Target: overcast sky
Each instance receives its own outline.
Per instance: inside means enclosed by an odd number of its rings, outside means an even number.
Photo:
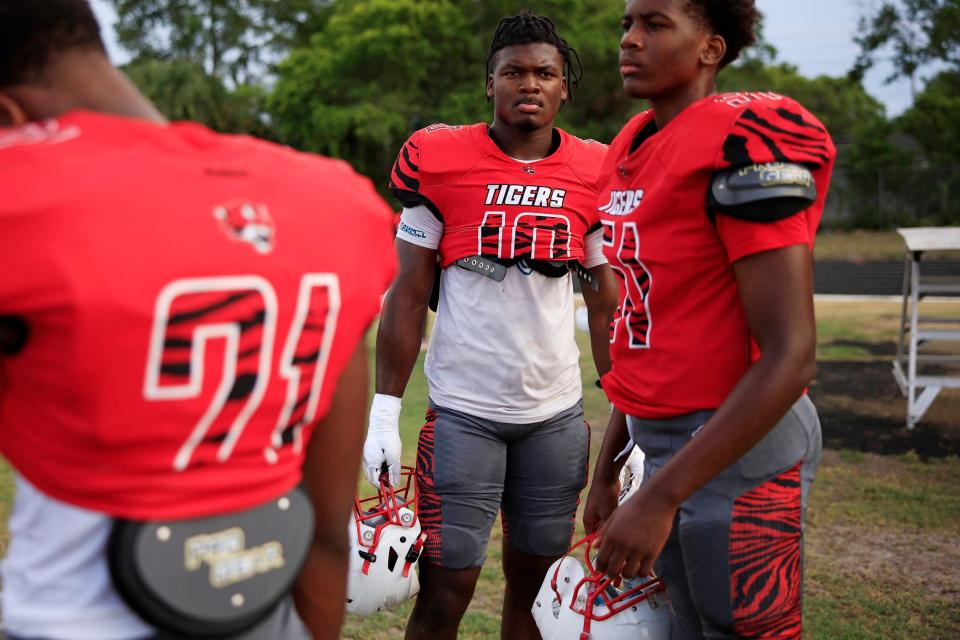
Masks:
[[[819,75],[841,76],[848,71],[857,55],[857,47],[852,41],[862,6],[868,6],[872,0],[757,0],[758,7],[765,13],[765,38],[778,49],[780,60],[796,65],[802,74],[811,77]],[[911,101],[909,83],[903,80],[888,86],[883,81],[890,73],[890,65],[884,65],[870,71],[865,80],[867,91],[885,104],[889,115],[897,115],[909,106]],[[108,0],[90,0],[103,28],[105,39],[112,58],[116,62],[124,63],[126,56],[117,46],[112,27],[116,17]]]

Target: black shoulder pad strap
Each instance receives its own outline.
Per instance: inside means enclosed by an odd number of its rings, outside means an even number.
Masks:
[[[815,202],[817,195],[816,185],[810,169],[800,164],[778,162],[743,166],[717,172],[713,176],[708,194],[707,208],[712,217],[717,213],[755,222],[774,222],[795,215]]]

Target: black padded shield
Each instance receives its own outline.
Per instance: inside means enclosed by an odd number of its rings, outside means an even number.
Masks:
[[[767,163],[734,168],[714,173],[708,192],[707,208],[711,216],[718,213],[755,222],[773,222],[792,216],[813,204],[817,196],[816,185],[810,169],[802,165],[790,163]]]
[[[242,632],[265,618],[289,591],[305,560],[312,539],[314,519],[312,505],[304,491],[299,488],[250,510],[197,519],[147,522],[120,520],[115,522],[108,545],[108,561],[114,585],[129,606],[147,622],[178,637],[217,638]]]

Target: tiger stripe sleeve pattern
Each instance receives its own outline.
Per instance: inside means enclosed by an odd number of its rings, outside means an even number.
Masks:
[[[407,140],[401,149],[391,171],[389,186],[390,190],[404,207],[411,208],[424,205],[441,221],[443,220],[439,210],[421,191],[421,138],[419,130]]]
[[[832,156],[832,144],[825,128],[800,106],[794,103],[776,107],[768,103],[759,103],[744,109],[732,126],[722,146],[722,160],[719,168],[733,167],[774,162],[796,163],[815,168],[829,163]]]

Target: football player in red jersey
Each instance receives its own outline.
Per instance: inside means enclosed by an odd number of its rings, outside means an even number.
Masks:
[[[600,205],[605,251],[621,284],[621,303],[611,331],[611,371],[602,380],[614,407],[585,508],[585,527],[600,534],[597,565],[611,575],[649,575],[655,568],[668,587],[675,616],[673,638],[800,638],[802,533],[805,502],[820,457],[821,435],[816,413],[804,390],[815,373],[815,328],[812,297],[811,252],[836,152],[824,125],[795,101],[772,93],[716,94],[716,74],[752,42],[759,15],[752,0],[631,0],[625,4],[619,66],[627,94],[649,100],[652,108],[634,117],[612,143],[603,172]],[[631,440],[646,452],[646,480],[632,499],[616,509],[618,457]]]
[[[108,60],[86,0],[3,0],[0,14],[0,271],[0,452],[15,468],[16,494],[9,525],[11,540],[3,566],[3,625],[10,639],[115,640],[162,637],[222,637],[265,640],[338,637],[346,587],[348,537],[344,526],[353,503],[367,397],[364,334],[395,271],[390,209],[349,165],[245,137],[221,135],[192,123],[169,124]]]
[[[464,126],[433,125],[414,133],[402,148],[391,176],[391,189],[405,207],[396,237],[401,272],[386,297],[378,335],[376,391],[363,458],[368,478],[374,484],[384,467],[396,482],[400,457],[399,419],[401,398],[420,350],[421,333],[439,259],[439,305],[426,360],[430,404],[418,448],[419,519],[429,536],[420,563],[421,590],[407,628],[407,638],[454,639],[484,562],[489,535],[498,511],[503,515],[503,565],[506,581],[502,620],[503,638],[539,638],[530,610],[547,567],[569,547],[579,494],[586,482],[589,433],[583,417],[581,380],[574,334],[572,277],[580,277],[589,313],[595,363],[601,374],[608,369],[607,338],[617,288],[602,253],[596,207],[596,181],[606,146],[569,135],[554,126],[555,116],[579,77],[571,72],[576,56],[548,19],[527,12],[502,20],[493,39],[488,64],[487,96],[494,101],[493,123]]]

